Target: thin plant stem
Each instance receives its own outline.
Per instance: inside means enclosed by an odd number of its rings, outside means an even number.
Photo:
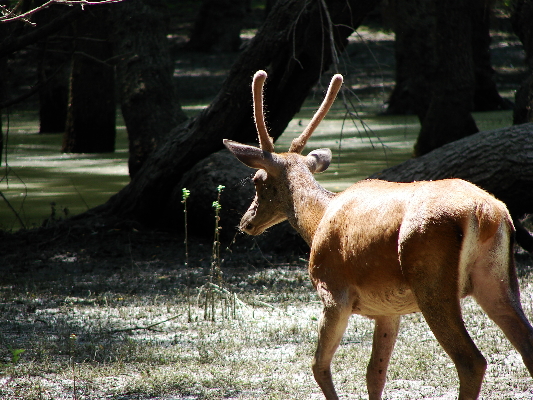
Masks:
[[[192,321],[192,315],[190,295],[191,280],[191,276],[189,268],[189,262],[188,239],[188,232],[187,209],[187,200],[190,195],[190,191],[184,187],[182,190],[183,197],[182,195],[182,202],[184,205],[184,230],[185,236],[184,240],[185,250],[185,267],[187,270],[187,284],[186,293],[188,308],[188,322],[191,323]]]
[[[222,184],[217,187],[218,196],[217,194],[217,201],[213,202],[213,206],[215,210],[215,225],[213,246],[212,257],[212,273],[216,274],[220,284],[221,279],[220,262],[220,230],[221,228],[219,223],[220,221],[220,215],[221,207],[220,200],[222,191],[225,188]]]
[[[224,188],[223,184],[217,187],[217,200],[212,203],[213,207],[215,210],[215,226],[211,265],[209,273],[209,284],[208,290],[209,296],[208,296],[211,308],[211,313],[210,318],[207,315],[208,311],[207,300],[206,298],[206,306],[204,316],[205,319],[210,319],[214,322],[215,320],[215,294],[212,288],[213,280],[216,278],[220,284],[222,280],[222,274],[220,268],[220,227],[219,223],[221,206],[220,202],[221,194]]]

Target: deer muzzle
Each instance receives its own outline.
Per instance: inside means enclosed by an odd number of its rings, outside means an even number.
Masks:
[[[254,226],[251,222],[244,221],[241,221],[239,228],[241,231],[246,233],[253,236]]]
[[[248,210],[242,218],[240,224],[239,223],[239,228],[241,231],[253,236],[261,234],[264,230],[265,229],[260,229],[260,226],[259,226],[253,222],[252,223],[253,219],[255,213],[250,210]]]

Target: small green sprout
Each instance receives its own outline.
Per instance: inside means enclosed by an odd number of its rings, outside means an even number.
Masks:
[[[189,197],[191,192],[186,188],[182,188],[182,204],[184,204],[184,231],[185,235],[184,239],[185,251],[185,267],[189,267],[189,260],[188,237],[188,232],[187,209],[187,200]],[[187,273],[187,288],[186,293],[188,308],[188,323],[192,322],[191,298],[190,297],[191,276],[191,272],[189,270]]]
[[[190,191],[188,189],[184,188],[182,190],[182,203],[185,203],[186,201],[190,195]]]
[[[11,363],[13,364],[17,364],[19,361],[22,354],[23,353],[27,350],[25,349],[14,349],[10,347],[9,348],[9,349],[11,353]]]

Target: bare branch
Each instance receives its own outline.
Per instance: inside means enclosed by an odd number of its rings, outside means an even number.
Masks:
[[[26,226],[19,214],[14,208],[9,201],[1,191],[0,190],[0,195],[12,212],[15,216],[19,223],[23,229],[26,229]]]
[[[4,41],[0,47],[0,58],[8,55],[23,48],[40,40],[44,37],[53,33],[63,28],[64,26],[80,16],[83,11],[81,8],[76,7],[62,14],[48,23],[35,29],[32,29],[29,33],[19,36],[10,36]]]
[[[49,0],[49,1],[40,6],[18,15],[12,16],[12,11],[8,11],[7,9],[2,10],[3,13],[6,12],[4,15],[0,16],[0,23],[10,22],[18,20],[22,20],[29,23],[27,20],[27,18],[36,13],[50,7],[55,4],[62,5],[72,6],[76,5],[80,5],[82,10],[87,6],[106,4],[122,2],[124,0],[107,0],[97,1],[75,0]]]
[[[333,33],[333,24],[326,2],[325,4],[325,0],[321,0],[321,3],[326,16],[326,20],[328,25],[330,45],[332,57],[332,62],[335,69],[337,69],[337,66],[339,62],[339,59],[335,44],[335,41]]]

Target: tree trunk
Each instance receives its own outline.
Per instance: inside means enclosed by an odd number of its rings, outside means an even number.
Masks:
[[[397,0],[392,2],[387,10],[391,17],[393,29],[395,33],[395,47],[396,69],[395,86],[389,98],[387,110],[388,114],[417,114],[422,122],[426,114],[431,97],[432,80],[439,79],[439,75],[434,75],[437,63],[434,57],[435,37],[435,26],[436,22],[433,2],[422,0]],[[471,16],[472,26],[472,53],[475,84],[473,105],[475,111],[485,111],[505,109],[510,109],[511,104],[500,97],[493,79],[494,73],[490,58],[490,19],[491,11],[486,2],[475,0],[472,4],[472,12]]]
[[[37,67],[38,79],[38,84],[42,86],[39,92],[39,116],[40,126],[39,133],[56,133],[65,132],[66,124],[69,87],[68,88],[70,69],[69,71],[68,55],[59,53],[65,51],[65,46],[51,44],[50,38],[46,38],[45,41],[39,44],[39,62]]]
[[[74,23],[75,45],[75,52],[72,58],[72,64],[66,129],[64,134],[62,151],[76,153],[90,153],[113,152],[115,144],[115,125],[114,72],[112,66],[107,63],[113,53],[109,40],[108,20],[109,6],[99,6],[90,9],[90,13]]]
[[[200,9],[190,36],[188,45],[188,49],[196,51],[202,51],[229,52],[238,51],[241,43],[240,32],[242,28],[247,6],[248,0],[204,0]]]
[[[342,51],[347,43],[347,38],[376,4],[376,0],[362,1],[331,0],[324,2],[309,2],[305,0],[279,0],[262,27],[248,47],[236,61],[219,93],[210,106],[193,119],[176,128],[169,139],[153,154],[134,178],[131,183],[101,207],[96,208],[93,212],[132,218],[156,227],[169,221],[165,211],[179,206],[168,203],[172,193],[183,174],[200,160],[222,148],[222,139],[227,138],[243,142],[257,141],[252,114],[250,85],[253,74],[260,69],[265,69],[269,74],[265,90],[265,96],[268,112],[267,118],[272,136],[276,138],[282,133],[324,70],[330,66],[333,60],[327,15],[331,16],[336,51]],[[322,7],[323,3],[328,6],[328,15]]]
[[[129,173],[132,178],[136,175],[152,152],[164,142],[172,128],[186,119],[177,99],[172,78],[173,74],[173,65],[169,55],[164,15],[140,0],[128,0],[113,6],[115,51],[121,58],[117,66],[117,76],[122,112],[128,133],[129,143]]]
[[[387,114],[416,114],[422,122],[431,98],[430,82],[433,78],[432,74],[436,67],[433,55],[435,29],[434,2],[425,0],[396,0],[391,2],[388,11],[392,16],[393,29],[395,33],[395,85],[388,101]]]
[[[522,42],[526,55],[526,61],[529,71],[529,76],[522,84],[516,93],[515,98],[515,106],[513,120],[514,124],[519,124],[527,122],[533,122],[533,23],[533,0],[516,0],[515,7],[512,18],[513,29]]]
[[[4,101],[7,96],[6,89],[6,81],[1,77],[5,77],[7,74],[7,57],[0,57],[0,104]],[[4,157],[4,137],[3,132],[2,113],[0,108],[0,165],[1,167]],[[0,24],[0,34],[5,31]]]
[[[275,4],[277,0],[266,0],[265,3],[265,17],[269,15]]]
[[[70,25],[66,25],[64,29],[55,34],[43,37],[37,44],[38,52],[37,77],[39,89],[39,118],[40,126],[39,133],[60,133],[65,132],[67,115],[69,88],[69,80],[74,41],[66,38],[74,36]],[[45,26],[65,12],[64,8],[51,7],[37,13],[33,16],[37,27]]]
[[[422,122],[421,130],[415,146],[415,155],[420,156],[447,143],[454,141],[479,131],[470,113],[473,107],[475,80],[472,50],[472,6],[470,0],[453,0],[445,1],[435,0],[436,30],[435,58],[437,66],[432,86],[432,95],[428,110]]]
[[[512,104],[499,95],[494,79],[494,70],[491,65],[490,48],[491,39],[490,32],[490,21],[492,12],[491,8],[492,2],[485,0],[472,0],[472,54],[474,66],[475,81],[474,102],[474,111],[489,111],[507,109],[512,109]]]

